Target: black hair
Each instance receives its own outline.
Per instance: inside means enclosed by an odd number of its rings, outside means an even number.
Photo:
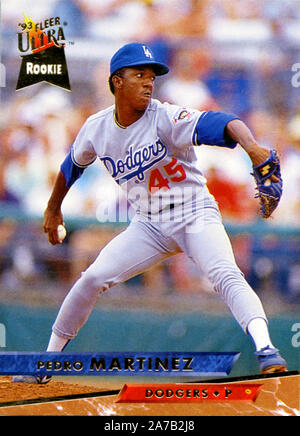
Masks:
[[[123,77],[124,77],[124,68],[122,68],[116,71],[112,74],[110,75],[109,80],[109,86],[110,90],[113,95],[115,94],[115,90],[113,82],[113,80],[112,80],[114,76]]]

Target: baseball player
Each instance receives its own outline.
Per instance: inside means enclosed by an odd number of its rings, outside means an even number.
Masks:
[[[253,340],[261,373],[274,373],[288,370],[286,363],[272,343],[269,334],[267,318],[259,298],[246,281],[235,260],[230,242],[224,228],[216,202],[206,186],[206,180],[196,165],[195,148],[203,144],[232,148],[239,144],[248,154],[252,162],[262,209],[266,217],[274,210],[280,198],[282,185],[279,162],[275,151],[270,151],[259,146],[247,126],[236,115],[209,111],[200,111],[160,102],[152,97],[155,78],[168,73],[169,68],[156,60],[149,47],[141,43],[130,43],[120,48],[111,59],[109,85],[116,104],[89,117],[81,128],[75,141],[61,166],[44,215],[43,227],[52,245],[60,243],[57,227],[64,223],[61,207],[64,199],[72,185],[81,176],[85,169],[99,157],[109,173],[124,190],[135,214],[128,227],[114,238],[102,249],[94,262],[82,273],[69,292],[61,306],[53,327],[47,351],[61,352],[70,340],[74,338],[87,320],[100,294],[111,287],[136,275],[177,253],[184,252],[197,264],[210,280],[215,290],[222,298],[243,330]],[[33,383],[47,383],[51,377],[16,376],[13,380]]]

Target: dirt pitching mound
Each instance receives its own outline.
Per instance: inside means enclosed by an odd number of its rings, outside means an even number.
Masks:
[[[48,385],[33,385],[21,383],[12,383],[11,377],[0,377],[0,415],[26,415],[35,416],[39,415],[100,416],[227,416],[300,416],[300,376],[298,370],[295,374],[288,374],[284,376],[258,377],[248,379],[252,383],[258,383],[263,385],[261,390],[255,402],[241,401],[218,402],[182,403],[167,404],[135,403],[118,403],[117,399],[120,389],[108,386],[104,388],[97,386],[66,383],[52,380]],[[223,379],[220,384],[227,383]],[[236,380],[237,384],[242,380]]]

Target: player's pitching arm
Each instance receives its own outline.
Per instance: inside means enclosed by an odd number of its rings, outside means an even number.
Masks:
[[[260,207],[259,213],[262,218],[266,219],[270,218],[280,202],[283,190],[283,181],[281,176],[280,161],[276,150],[267,150],[257,144],[252,134],[246,125],[239,120],[233,120],[228,123],[226,131],[230,138],[234,138],[245,150],[248,154],[252,162],[253,176],[255,180],[256,188],[257,192],[255,196],[259,201]]]
[[[61,243],[57,229],[59,225],[63,225],[64,223],[61,207],[64,199],[73,183],[82,175],[84,168],[77,167],[72,160],[70,152],[66,157],[60,168],[60,170],[58,174],[50,197],[44,213],[43,226],[44,232],[48,234],[48,239],[51,244],[54,245]]]
[[[43,228],[44,232],[48,234],[48,239],[51,244],[55,245],[60,243],[59,236],[57,230],[58,227],[61,223],[63,226],[63,215],[61,211],[61,207],[63,200],[69,191],[69,187],[66,186],[66,181],[63,173],[60,171],[57,176],[55,184],[51,195],[48,202],[46,209],[44,213]]]
[[[226,128],[226,132],[228,136],[239,144],[246,151],[250,158],[254,167],[261,164],[269,158],[270,152],[269,150],[259,145],[258,144],[250,130],[244,122],[238,119],[234,119],[227,124]],[[271,180],[276,183],[279,179],[275,175],[271,175]]]

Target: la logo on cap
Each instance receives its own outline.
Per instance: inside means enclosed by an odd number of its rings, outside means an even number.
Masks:
[[[153,58],[153,57],[149,49],[145,45],[141,46],[143,47],[144,53],[146,57]]]

